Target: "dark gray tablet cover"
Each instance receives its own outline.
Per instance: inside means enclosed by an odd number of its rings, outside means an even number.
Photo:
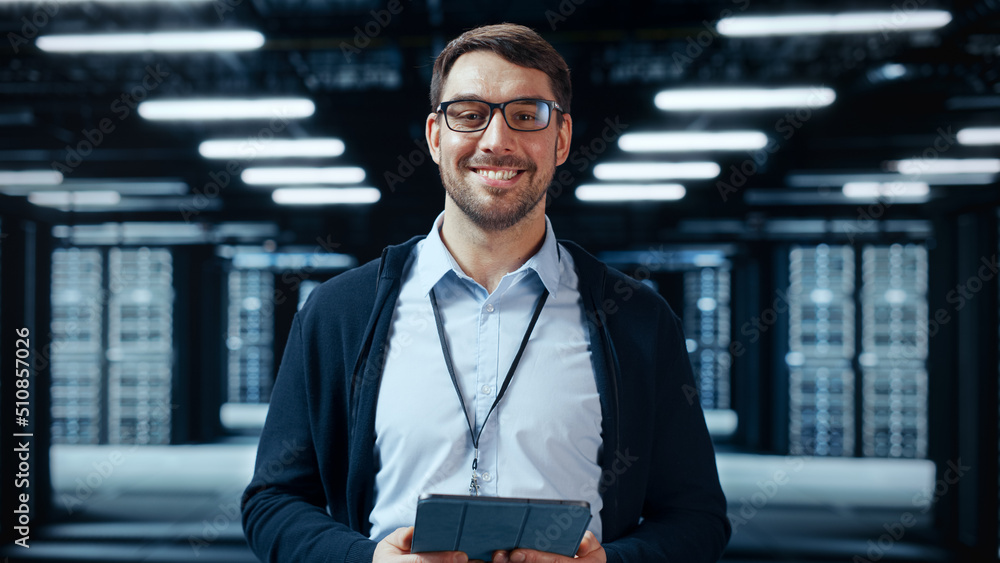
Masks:
[[[555,553],[571,557],[575,554],[591,519],[589,503],[584,501],[566,501],[497,497],[480,497],[456,495],[435,495],[423,494],[418,501],[414,534],[410,552],[453,551],[464,551],[470,559],[491,560],[493,551],[500,549],[509,550],[520,547]]]

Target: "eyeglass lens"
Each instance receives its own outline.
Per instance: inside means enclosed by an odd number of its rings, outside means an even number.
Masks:
[[[514,130],[531,131],[540,130],[546,128],[550,120],[551,110],[549,104],[539,101],[518,101],[505,105],[504,116],[508,125]],[[449,104],[445,112],[446,119],[450,128],[459,131],[473,131],[485,129],[490,118],[491,108],[483,102],[471,101],[462,101]]]

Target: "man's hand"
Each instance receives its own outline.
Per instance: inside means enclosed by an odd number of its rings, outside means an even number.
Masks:
[[[592,532],[586,531],[574,559],[551,553],[527,549],[516,549],[510,552],[498,551],[494,553],[493,563],[607,563],[607,554]]]
[[[378,543],[373,558],[373,563],[468,563],[468,557],[464,552],[456,551],[432,552],[410,554],[414,527],[399,527],[388,536]]]

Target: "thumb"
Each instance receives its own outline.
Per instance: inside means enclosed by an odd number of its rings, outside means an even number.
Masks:
[[[409,527],[402,527],[398,528],[385,538],[385,541],[394,547],[404,552],[409,552],[411,546],[414,528],[413,525]]]

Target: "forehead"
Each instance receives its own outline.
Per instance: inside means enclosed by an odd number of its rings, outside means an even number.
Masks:
[[[442,90],[442,101],[470,95],[494,102],[500,102],[517,98],[533,98],[554,99],[549,77],[541,70],[523,67],[510,62],[489,51],[473,51],[460,56],[452,66]]]

